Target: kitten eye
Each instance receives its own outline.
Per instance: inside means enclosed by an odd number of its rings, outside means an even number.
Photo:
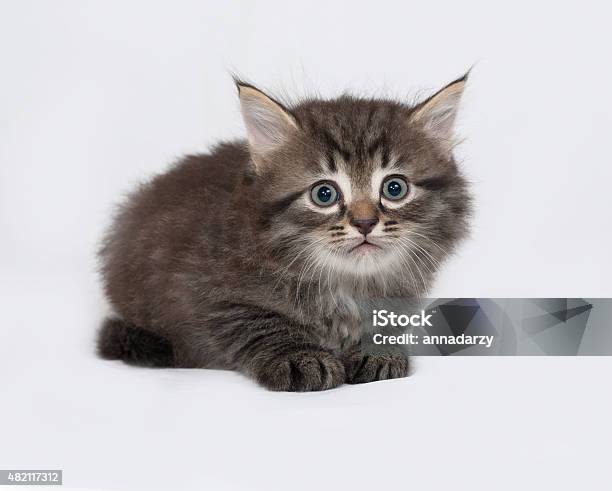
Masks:
[[[408,183],[402,177],[393,176],[384,181],[382,188],[382,193],[385,198],[391,200],[399,200],[403,198],[407,195],[408,191]]]
[[[312,187],[311,192],[311,198],[314,203],[319,206],[324,207],[328,207],[334,204],[338,201],[339,194],[336,188],[332,183],[328,182],[323,182],[316,185]]]

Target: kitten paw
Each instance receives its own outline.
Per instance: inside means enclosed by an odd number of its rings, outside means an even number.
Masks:
[[[283,355],[260,366],[255,372],[255,377],[258,382],[269,390],[278,391],[290,391],[295,392],[327,390],[341,385],[345,380],[345,367],[336,357],[325,351],[301,350],[289,354]]]
[[[358,353],[350,356],[344,361],[347,379],[347,383],[354,384],[364,383],[406,377],[409,372],[409,364],[408,359],[404,356],[395,354],[379,355],[362,355]]]

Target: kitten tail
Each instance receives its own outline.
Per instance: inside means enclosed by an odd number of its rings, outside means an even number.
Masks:
[[[102,358],[112,360],[122,360],[129,364],[152,367],[174,367],[175,363],[172,346],[168,340],[141,328],[135,327],[118,318],[107,318],[102,325],[98,335],[97,346],[97,353]]]

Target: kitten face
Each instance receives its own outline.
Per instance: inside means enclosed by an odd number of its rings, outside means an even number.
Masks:
[[[347,96],[331,101],[308,101],[288,110],[251,86],[239,86],[242,104],[255,171],[255,188],[260,198],[260,219],[261,233],[273,254],[282,262],[295,268],[308,278],[324,278],[328,281],[376,282],[383,286],[396,286],[415,294],[425,292],[439,263],[465,233],[470,201],[466,186],[451,155],[452,126],[465,80],[461,79],[446,87],[425,102],[413,107],[390,101],[356,99]]]

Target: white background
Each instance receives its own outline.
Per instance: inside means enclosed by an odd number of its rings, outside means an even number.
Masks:
[[[612,297],[611,168],[609,146],[612,122],[609,10],[602,2],[513,2],[509,7],[490,2],[262,2],[1,1],[0,12],[0,468],[62,468],[66,487],[96,489],[379,489],[395,485],[403,489],[438,489],[448,486],[477,489],[556,488],[602,489],[609,486],[608,456],[611,431],[610,358],[419,359],[413,378],[310,394],[269,394],[237,374],[213,371],[145,370],[99,360],[93,356],[94,331],[107,310],[96,276],[95,250],[113,207],[122,194],[184,153],[205,151],[216,140],[244,135],[229,69],[278,94],[335,96],[343,91],[411,99],[431,92],[474,66],[458,126],[465,139],[457,154],[474,186],[478,205],[472,237],[446,266],[432,295],[454,297]]]

